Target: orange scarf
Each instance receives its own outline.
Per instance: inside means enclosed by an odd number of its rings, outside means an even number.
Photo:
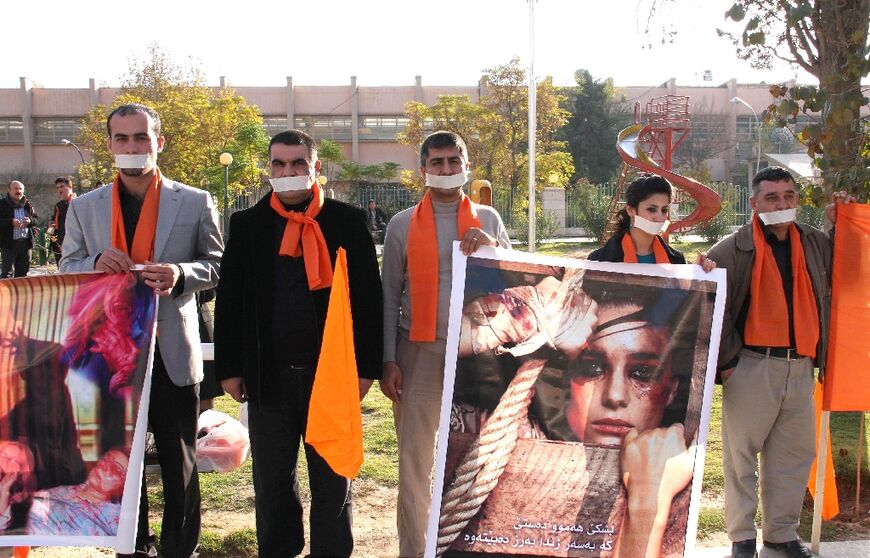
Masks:
[[[438,245],[434,212],[430,195],[428,191],[412,213],[408,229],[406,250],[410,285],[411,311],[411,321],[410,340],[420,342],[434,342],[436,338],[437,312],[439,285]],[[481,226],[475,209],[471,201],[465,194],[461,193],[457,214],[458,237],[460,241],[470,228]]]
[[[629,232],[625,232],[621,241],[621,246],[624,254],[623,259],[623,263],[638,263],[638,259],[634,243]],[[656,264],[665,264],[670,263],[663,241],[660,236],[655,236],[652,245]]]
[[[138,222],[135,231],[132,247],[128,245],[120,199],[120,173],[116,174],[113,184],[112,195],[111,235],[113,247],[121,250],[128,254],[134,262],[140,264],[148,260],[153,260],[153,250],[157,224],[159,207],[161,175],[159,169],[155,169],[154,177],[144,197]]]
[[[312,198],[304,213],[286,210],[275,192],[271,193],[270,206],[276,213],[287,220],[279,250],[279,255],[304,258],[304,263],[310,291],[331,287],[333,278],[333,272],[328,248],[319,224],[315,219],[322,209],[324,202],[324,196],[316,181],[312,188]]]
[[[755,248],[755,257],[752,270],[750,306],[745,327],[744,338],[746,344],[767,347],[790,347],[788,311],[782,280],[772,249],[766,240],[757,214],[753,219],[753,240]],[[807,270],[804,251],[797,228],[793,222],[789,228],[793,282],[793,319],[796,348],[800,355],[814,358],[819,337],[819,324],[816,302],[811,281]]]

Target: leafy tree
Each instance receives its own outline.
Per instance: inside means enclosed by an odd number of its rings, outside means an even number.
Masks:
[[[357,183],[365,181],[391,182],[397,176],[400,164],[392,162],[386,162],[378,164],[365,165],[349,160],[345,160],[340,163],[341,170],[338,174],[339,179]]]
[[[230,166],[230,187],[235,191],[259,187],[269,139],[262,126],[262,118],[257,107],[249,104],[229,88],[216,90],[207,86],[203,75],[193,63],[183,66],[176,63],[154,43],[148,48],[148,57],[133,62],[122,85],[120,94],[110,106],[96,105],[85,116],[78,140],[92,153],[93,159],[79,170],[83,175],[109,179],[113,171],[113,159],[106,146],[105,117],[112,109],[122,104],[137,102],[152,106],[161,116],[161,130],[166,140],[165,148],[158,158],[161,170],[168,177],[196,186],[206,186],[219,200],[223,200],[224,169],[219,162],[220,154],[228,151],[235,159]]]
[[[334,165],[342,165],[345,161],[342,146],[336,142],[326,139],[321,139],[318,144],[318,157],[322,162],[323,167],[322,174],[326,176],[328,180],[331,179]]]
[[[570,186],[571,195],[568,210],[572,214],[577,216],[578,223],[584,230],[587,236],[597,239],[601,237],[608,222],[611,200],[611,196],[604,193],[601,189],[584,177]]]
[[[612,79],[596,80],[588,70],[580,69],[575,72],[576,86],[564,89],[568,96],[566,104],[571,114],[565,127],[560,131],[559,136],[567,142],[575,165],[575,180],[584,177],[595,183],[607,182],[617,172],[621,162],[614,147],[618,132],[629,123],[630,116],[624,103],[617,102]]]
[[[796,133],[822,171],[824,191],[847,190],[865,199],[870,195],[870,179],[861,153],[866,141],[866,117],[860,117],[860,110],[870,102],[861,85],[861,79],[870,74],[870,45],[868,39],[870,0],[736,0],[725,16],[743,28],[736,34],[719,30],[720,34],[731,38],[737,47],[738,56],[758,68],[769,68],[774,59],[784,60],[800,67],[818,79],[818,86],[772,86],[770,91],[775,100],[765,112],[765,120],[781,126],[796,125],[798,114],[819,114],[817,121],[803,127]]]

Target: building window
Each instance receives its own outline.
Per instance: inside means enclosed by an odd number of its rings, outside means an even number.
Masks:
[[[0,143],[7,144],[24,143],[23,123],[21,119],[11,118],[0,118]]]
[[[288,129],[287,118],[286,116],[263,116],[263,125],[267,134],[271,137]]]
[[[352,122],[350,116],[336,115],[305,115],[305,116],[295,116],[295,127],[310,134],[317,140],[326,139],[334,141],[351,141],[352,137]]]
[[[397,134],[405,129],[409,121],[406,116],[366,116],[361,119],[360,136],[360,140],[377,141],[395,141]]]
[[[81,125],[81,121],[73,118],[36,118],[34,121],[34,143],[49,144],[59,144],[64,139],[74,140],[78,133]]]

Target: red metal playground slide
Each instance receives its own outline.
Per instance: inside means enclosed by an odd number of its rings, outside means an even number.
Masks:
[[[671,224],[667,232],[671,233],[684,231],[713,218],[721,210],[721,198],[716,192],[707,186],[693,179],[683,176],[665,168],[653,161],[643,148],[642,139],[650,134],[652,130],[652,124],[643,125],[638,123],[622,130],[618,135],[617,151],[622,160],[628,165],[639,170],[661,176],[670,181],[673,186],[685,192],[693,198],[697,203],[695,210],[684,218]]]

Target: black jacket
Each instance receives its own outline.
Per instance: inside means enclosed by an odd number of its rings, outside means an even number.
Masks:
[[[271,346],[272,295],[274,283],[274,213],[269,204],[270,192],[253,207],[232,215],[229,236],[221,263],[221,278],[218,286],[215,313],[215,365],[218,380],[243,376],[250,401],[270,405],[281,403],[275,399],[282,395],[271,360],[274,353]],[[354,345],[359,377],[377,379],[381,377],[383,341],[383,308],[381,283],[375,250],[363,209],[325,198],[323,207],[316,218],[323,234],[334,266],[337,248],[343,247],[347,252],[348,275],[354,336]],[[321,342],[331,288],[311,291],[315,313],[317,334]]]
[[[587,260],[610,262],[624,262],[624,254],[621,244],[623,236],[628,233],[624,232],[614,234],[605,244],[605,245],[589,254]],[[666,243],[666,242],[662,242],[671,264],[685,264],[686,260],[683,254],[673,249]]]
[[[14,217],[14,211],[15,207],[7,196],[0,200],[0,248],[7,249],[13,248],[13,228],[12,221]],[[29,226],[30,231],[27,238],[29,249],[33,247],[34,236],[38,233],[37,224],[38,216],[26,196],[24,199],[24,206],[25,214],[30,218],[31,222]]]

